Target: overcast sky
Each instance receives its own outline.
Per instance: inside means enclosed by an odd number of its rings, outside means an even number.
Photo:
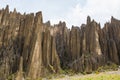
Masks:
[[[50,20],[52,24],[57,23],[61,20],[61,21],[65,21],[68,27],[70,28],[72,25],[79,26],[83,23],[86,23],[86,18],[88,15],[92,17],[91,18],[96,20],[96,21],[101,23],[103,25],[107,20],[107,22],[110,21],[111,16],[113,16],[118,19],[120,19],[120,0],[0,0],[0,8],[2,8],[6,6],[8,3],[10,10],[13,10],[15,7],[19,12],[24,13],[24,12],[28,13],[42,11],[43,15],[43,18],[44,22]]]

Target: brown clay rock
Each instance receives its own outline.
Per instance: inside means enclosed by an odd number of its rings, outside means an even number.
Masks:
[[[15,8],[13,12],[9,12],[9,6],[5,6],[7,8],[0,10],[0,80],[6,80],[11,74],[16,75],[17,72],[16,80],[20,80],[24,78],[30,78],[33,80],[46,75],[49,73],[58,73],[63,69],[71,69],[75,71],[76,72],[82,72],[91,73],[92,71],[97,69],[98,67],[103,66],[109,62],[112,62],[119,65],[120,63],[120,20],[118,20],[113,17],[111,17],[111,22],[107,22],[102,29],[99,24],[93,20],[91,20],[90,16],[87,17],[87,21],[86,24],[82,24],[81,27],[74,26],[70,29],[68,29],[65,22],[61,22],[61,20],[58,24],[52,25],[51,26],[50,21],[43,23],[43,21],[42,12],[38,12],[35,16],[33,13],[27,14],[22,14],[17,12]]]

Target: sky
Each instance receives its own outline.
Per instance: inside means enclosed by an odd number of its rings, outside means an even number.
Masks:
[[[50,20],[51,24],[56,24],[60,22],[58,21],[65,21],[67,26],[67,27],[71,28],[72,25],[77,26],[81,26],[82,23],[86,23],[86,19],[88,15],[93,19],[99,23],[100,21],[102,27],[103,25],[103,24],[110,21],[111,16],[113,16],[118,19],[120,19],[120,0],[0,0],[0,9],[6,7],[7,4],[12,12],[15,7],[17,11],[22,13],[26,12],[27,13],[35,13],[39,11],[42,11],[43,19],[44,22],[48,22],[46,21]]]

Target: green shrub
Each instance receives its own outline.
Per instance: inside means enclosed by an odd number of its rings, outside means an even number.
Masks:
[[[95,71],[101,72],[108,71],[117,70],[119,66],[114,63],[110,63],[109,66],[107,63],[105,66],[97,67],[99,68]]]

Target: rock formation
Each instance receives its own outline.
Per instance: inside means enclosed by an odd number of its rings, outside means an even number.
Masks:
[[[62,70],[67,69],[71,69],[76,72],[85,72],[90,73],[98,68],[98,67],[103,66],[109,62],[112,62],[119,65],[120,63],[120,21],[116,19],[113,17],[111,17],[111,22],[107,22],[102,29],[100,26],[95,20],[91,20],[90,16],[87,17],[87,19],[86,24],[82,24],[80,27],[74,26],[73,25],[71,29],[66,28],[66,23],[61,21],[57,24],[53,25],[50,24],[50,21],[43,23],[42,14],[42,12],[38,12],[34,15],[33,13],[27,14],[22,14],[17,12],[16,9],[12,12],[9,11],[9,6],[5,6],[7,8],[0,10],[0,80],[6,80],[14,74],[16,76],[12,76],[12,78],[17,80],[21,80],[25,78],[29,78],[33,80],[46,75],[49,73],[58,73]]]

